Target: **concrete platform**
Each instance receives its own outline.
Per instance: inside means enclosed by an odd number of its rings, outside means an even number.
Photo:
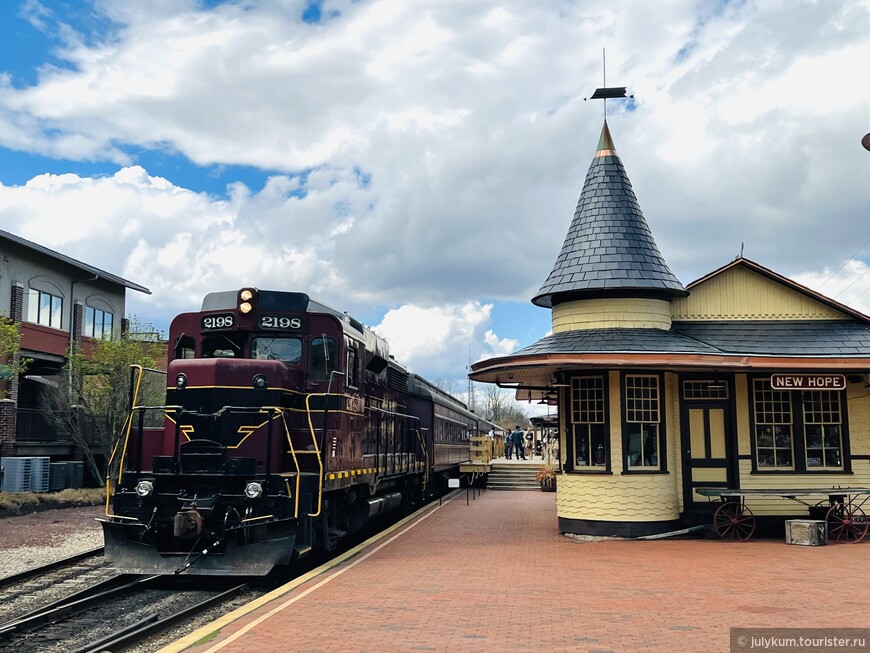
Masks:
[[[865,543],[804,548],[770,540],[733,543],[702,539],[639,541],[615,540],[578,541],[556,533],[555,494],[527,492],[483,492],[467,505],[464,489],[439,506],[434,504],[339,559],[162,649],[163,653],[190,652],[322,653],[431,651],[444,652],[727,651],[731,627],[865,627],[870,587],[858,579],[870,553]]]

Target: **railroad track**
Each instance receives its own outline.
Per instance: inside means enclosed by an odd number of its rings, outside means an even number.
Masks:
[[[225,583],[203,588],[201,580],[194,589],[187,583],[180,586],[177,580],[161,576],[133,576],[123,575],[109,581],[102,581],[71,596],[18,617],[0,626],[0,649],[24,653],[37,652],[41,653],[78,651],[84,653],[88,651],[121,650],[225,601],[247,588],[246,582],[227,589]]]
[[[104,547],[97,547],[51,563],[30,569],[0,578],[0,592],[11,586],[17,585],[32,578],[60,569],[103,555],[104,551]]]
[[[105,562],[101,549],[95,549],[71,557],[6,577],[0,581],[0,623],[6,622],[14,617],[55,603],[101,582],[110,583],[120,575]]]

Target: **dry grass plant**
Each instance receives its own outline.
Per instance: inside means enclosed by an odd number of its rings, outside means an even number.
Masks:
[[[105,490],[101,488],[83,488],[81,489],[65,489],[58,492],[48,493],[0,493],[0,517],[16,516],[45,510],[95,505],[103,503],[105,499]]]

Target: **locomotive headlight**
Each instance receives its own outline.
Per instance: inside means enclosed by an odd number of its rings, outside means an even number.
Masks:
[[[263,489],[261,484],[257,482],[249,482],[245,488],[245,496],[250,499],[256,499],[260,497],[263,493]]]
[[[152,482],[147,480],[143,480],[138,482],[135,489],[138,496],[142,497],[146,497],[150,496],[153,492],[154,487]]]
[[[175,385],[177,389],[182,390],[187,386],[187,376],[183,373],[179,373],[175,379]]]
[[[239,310],[244,314],[251,313],[256,302],[256,290],[251,288],[246,288],[239,291],[237,301]]]
[[[262,390],[268,388],[268,381],[265,375],[261,374],[256,374],[252,379],[252,385],[254,389],[258,389]]]

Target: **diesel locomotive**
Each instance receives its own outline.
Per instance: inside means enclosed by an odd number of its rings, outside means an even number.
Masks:
[[[138,389],[143,371],[135,374],[130,414],[111,459],[104,527],[106,559],[121,571],[146,574],[261,575],[316,550],[332,551],[342,537],[389,513],[411,510],[438,494],[469,456],[469,435],[485,432],[491,427],[459,401],[400,365],[390,356],[387,342],[354,318],[310,299],[306,293],[247,289],[207,294],[200,311],[178,315],[170,324],[165,405],[140,405]]]

